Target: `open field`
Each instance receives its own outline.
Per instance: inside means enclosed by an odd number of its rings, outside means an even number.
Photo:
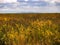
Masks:
[[[60,45],[60,14],[0,14],[0,45]]]

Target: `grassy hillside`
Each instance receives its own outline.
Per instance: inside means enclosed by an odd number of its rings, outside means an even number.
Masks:
[[[0,45],[60,45],[60,14],[0,14]]]

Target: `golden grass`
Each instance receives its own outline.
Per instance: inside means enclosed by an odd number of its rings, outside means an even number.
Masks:
[[[60,18],[59,14],[0,14],[0,45],[60,45]]]

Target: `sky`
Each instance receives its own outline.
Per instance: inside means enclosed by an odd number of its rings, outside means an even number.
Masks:
[[[21,5],[30,5],[30,6],[34,6],[35,4],[36,6],[45,6],[51,4],[51,5],[55,5],[57,1],[58,3],[57,5],[60,5],[59,3],[60,3],[60,0],[0,0],[0,3],[16,3],[16,2],[20,2],[19,5],[21,4]],[[26,3],[21,3],[21,1],[26,2]],[[1,5],[1,4],[0,4]],[[8,5],[8,4],[7,5]],[[10,4],[9,5],[10,5]]]
[[[0,0],[0,2],[5,3],[6,2],[7,4],[7,2],[11,3],[12,2],[23,1],[41,1],[52,2],[52,3],[56,2],[60,2],[60,0]]]
[[[2,12],[6,12],[7,13],[7,12],[17,12],[18,11],[18,12],[60,12],[60,0],[0,0],[0,3],[2,3],[2,4],[0,4],[0,12],[2,13]],[[15,8],[14,6],[16,6],[16,4],[10,4],[14,2],[20,2],[20,3],[18,3],[18,5],[16,9]],[[59,5],[59,7],[54,5]],[[24,1],[24,2],[20,2],[20,1]],[[58,2],[57,4],[55,3]],[[26,2],[25,4],[24,2]],[[10,3],[9,5],[8,3]],[[13,6],[14,8],[12,8]],[[28,2],[30,2],[28,3]],[[50,7],[49,6],[50,5]],[[3,8],[1,9],[1,8]],[[34,3],[33,3],[34,2]],[[3,4],[4,3],[4,4]],[[6,4],[5,4],[6,3]],[[25,6],[26,5],[26,6]],[[52,5],[52,6],[51,6]],[[21,6],[22,6],[22,7]],[[24,6],[25,6],[25,7]]]

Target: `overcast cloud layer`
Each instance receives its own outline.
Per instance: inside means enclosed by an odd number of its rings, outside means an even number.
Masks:
[[[60,0],[0,0],[0,13],[43,13],[47,12],[45,13],[49,12],[48,13],[54,12],[57,13],[55,12],[60,13]]]

